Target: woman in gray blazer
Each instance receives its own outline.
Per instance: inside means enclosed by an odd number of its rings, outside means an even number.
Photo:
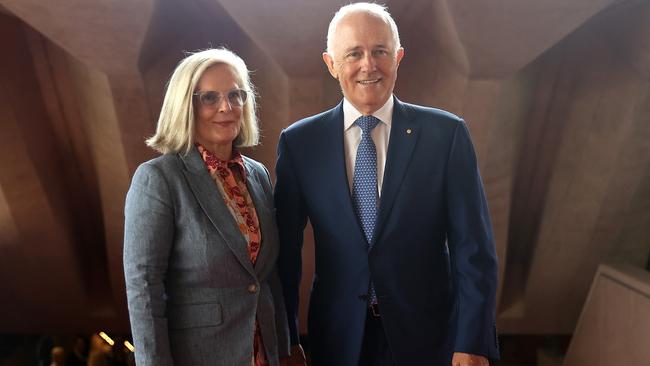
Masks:
[[[255,97],[247,68],[242,59],[226,49],[212,49],[192,54],[179,63],[169,81],[155,135],[146,143],[163,155],[138,166],[126,199],[125,214],[124,263],[129,312],[138,366],[191,365],[279,365],[279,358],[289,353],[287,320],[276,265],[279,244],[273,205],[271,182],[268,171],[262,164],[240,154],[237,148],[256,145],[259,136],[255,110]]]

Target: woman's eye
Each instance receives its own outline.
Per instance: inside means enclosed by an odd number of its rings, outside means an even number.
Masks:
[[[207,104],[213,104],[217,102],[219,98],[218,93],[214,92],[209,92],[204,94],[203,95],[203,102]]]

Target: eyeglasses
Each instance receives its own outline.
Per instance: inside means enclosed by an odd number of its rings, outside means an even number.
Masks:
[[[197,97],[203,106],[208,107],[213,107],[218,105],[223,101],[224,96],[221,92],[215,91],[200,91],[192,94]],[[232,89],[226,93],[226,95],[228,102],[231,107],[240,107],[244,105],[246,101],[248,96],[248,91],[241,89]]]

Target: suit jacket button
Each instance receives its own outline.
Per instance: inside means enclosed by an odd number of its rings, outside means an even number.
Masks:
[[[255,284],[250,284],[247,288],[248,292],[251,293],[256,293],[258,290],[258,286]]]

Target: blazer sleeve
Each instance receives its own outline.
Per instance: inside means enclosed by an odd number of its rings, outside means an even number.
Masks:
[[[302,272],[302,259],[301,255],[303,243],[303,234],[307,219],[306,212],[297,178],[293,167],[291,154],[286,139],[286,135],[284,131],[280,137],[278,148],[278,157],[276,165],[276,184],[274,194],[280,241],[279,267],[279,273],[282,284],[289,326],[291,345],[299,344],[299,328],[298,321],[299,299],[299,289]]]
[[[455,334],[454,351],[482,355],[496,360],[499,356],[495,322],[496,291],[497,283],[497,262],[492,229],[487,203],[474,151],[466,124],[461,121],[456,126],[447,164],[447,201],[449,223],[448,240],[456,294],[456,317],[451,334]]]
[[[280,357],[282,357],[290,355],[290,339],[288,327],[288,321],[281,283],[276,266],[269,275],[269,286],[270,286],[274,304],[275,312],[275,321],[278,343],[278,353]]]
[[[136,170],[126,198],[125,211],[125,226],[123,258],[128,306],[132,332],[136,350],[135,353],[136,361],[139,366],[160,366],[173,365],[168,336],[165,296],[165,279],[174,233],[174,213],[169,188],[160,170],[153,165],[145,163]]]

